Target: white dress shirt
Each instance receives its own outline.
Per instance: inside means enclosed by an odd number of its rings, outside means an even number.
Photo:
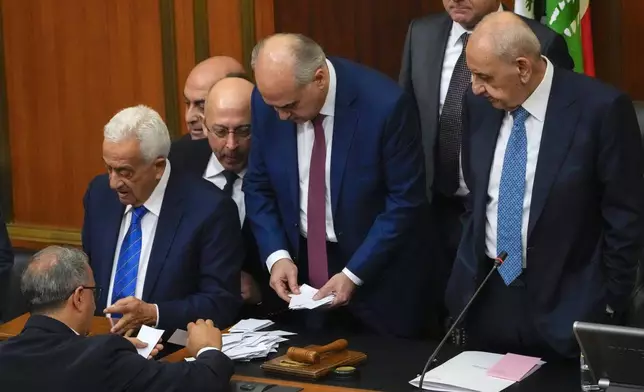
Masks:
[[[525,122],[527,141],[527,159],[521,236],[522,244],[523,266],[526,267],[527,234],[533,187],[544,123],[554,73],[553,66],[547,58],[543,57],[547,63],[546,72],[540,84],[521,106],[530,114]],[[513,117],[508,111],[503,120],[498,137],[489,179],[488,190],[488,201],[486,211],[486,253],[489,258],[497,258],[497,226],[498,212],[499,190],[505,152],[513,125]]]
[[[223,173],[225,169],[213,152],[212,153],[205,171],[203,175],[203,178],[212,183],[219,188],[223,190],[227,182],[227,181]],[[243,178],[246,172],[246,168],[238,173],[239,179],[234,183],[232,197],[236,204],[237,204],[241,226],[243,226],[246,213],[244,199],[244,195],[242,188]]]
[[[454,69],[458,59],[462,53],[463,47],[463,43],[460,38],[464,32],[471,34],[472,30],[466,30],[460,23],[453,22],[448,38],[447,44],[445,50],[441,73],[439,97],[439,116],[442,112],[443,106],[445,101]],[[469,191],[465,183],[463,175],[462,167],[460,163],[460,151],[459,154],[459,187],[454,196],[463,196],[468,195]],[[498,10],[503,12],[503,6],[501,5]]]
[[[142,239],[137,278],[135,290],[135,297],[141,300],[148,267],[150,255],[154,240],[158,221],[171,170],[170,160],[166,160],[166,166],[161,178],[149,198],[143,205],[148,211],[141,220]],[[121,224],[115,252],[107,300],[108,307],[112,304],[112,298],[114,282],[121,247],[126,234],[130,226],[133,206],[128,204],[125,209]],[[158,306],[155,305],[157,312],[157,326],[159,322],[159,315]]]
[[[323,106],[319,113],[324,115],[323,126],[325,135],[326,151],[325,173],[326,193],[325,199],[326,221],[326,236],[328,242],[337,242],[337,237],[335,233],[332,214],[330,184],[330,173],[335,106],[337,83],[337,79],[334,67],[330,61],[326,60],[329,71],[329,89]],[[297,124],[297,144],[300,197],[300,233],[306,238],[308,229],[307,218],[309,175],[310,163],[314,141],[314,127],[311,121],[301,124]],[[268,257],[266,263],[269,271],[276,262],[282,258],[293,259],[287,250],[278,250]],[[350,278],[354,284],[361,285],[363,281],[345,267],[342,272]]]

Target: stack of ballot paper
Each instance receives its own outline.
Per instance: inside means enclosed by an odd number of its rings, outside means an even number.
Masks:
[[[512,354],[505,355],[490,353],[469,351],[464,352],[426,373],[422,386],[424,390],[448,392],[499,392],[524,379],[536,371],[545,363],[538,358],[516,356]],[[412,386],[419,387],[420,376],[409,382]]]
[[[229,333],[222,335],[222,352],[232,359],[242,361],[249,361],[253,359],[263,358],[267,357],[270,353],[277,352],[280,343],[288,340],[286,336],[296,335],[294,333],[280,330],[274,331],[258,331],[273,324],[272,320],[244,319],[239,322],[229,329]],[[177,330],[168,341],[172,343],[185,346],[187,337],[186,331],[181,330]],[[186,358],[186,361],[194,360],[194,358]]]
[[[289,308],[294,310],[303,309],[314,309],[321,306],[331,303],[335,297],[334,295],[330,295],[316,301],[312,299],[319,290],[305,284],[300,287],[300,295],[290,294],[290,301]]]

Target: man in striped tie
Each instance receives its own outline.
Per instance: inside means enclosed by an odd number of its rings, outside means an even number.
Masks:
[[[492,259],[502,252],[507,252],[507,258],[482,291],[465,318],[465,336],[472,348],[545,357],[575,357],[579,352],[571,328],[576,320],[619,324],[628,305],[640,253],[644,211],[643,164],[639,129],[632,103],[626,95],[594,79],[554,66],[548,58],[541,55],[539,41],[525,22],[511,12],[498,12],[485,17],[472,34],[466,48],[467,63],[472,75],[472,87],[465,97],[464,104],[462,157],[464,178],[471,193],[467,201],[463,236],[446,295],[447,304],[453,317],[461,311],[493,264]]]
[[[83,227],[83,248],[89,256],[97,284],[104,290],[98,301],[99,309],[117,319],[112,332],[121,333],[144,324],[170,330],[184,327],[190,322],[201,318],[213,320],[218,327],[225,328],[233,322],[241,306],[240,289],[240,271],[244,255],[237,205],[223,191],[202,179],[175,172],[167,158],[170,147],[169,132],[157,112],[141,105],[124,109],[115,115],[104,128],[103,159],[108,173],[96,177],[90,184],[85,196],[85,219]]]

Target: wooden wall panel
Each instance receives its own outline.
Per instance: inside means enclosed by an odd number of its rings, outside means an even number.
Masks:
[[[79,229],[82,223],[82,197],[88,182],[93,176],[103,171],[101,155],[102,127],[117,110],[143,102],[164,115],[164,97],[161,54],[159,0],[86,0],[65,6],[58,0],[21,1],[1,0],[7,85],[9,133],[13,179],[14,223],[21,225]]]
[[[210,56],[221,55],[230,56],[243,63],[244,55],[243,57],[241,26],[241,15],[240,0],[208,0],[207,4],[209,33],[210,51]]]
[[[431,0],[407,0],[401,1],[379,0],[310,0],[304,1],[282,0],[274,0],[275,32],[288,32],[301,33],[311,37],[321,44],[327,54],[345,57],[375,68],[397,79],[399,71],[403,45],[409,23],[412,19],[443,9],[441,1]]]
[[[642,25],[644,21],[644,1],[624,0],[620,2],[622,8],[620,21],[621,35],[622,71],[623,77],[620,87],[628,93],[633,99],[640,100],[644,100],[644,73],[642,73],[642,65],[644,62],[644,41],[642,38]],[[603,19],[603,14],[595,12],[591,15],[597,19]]]
[[[275,17],[273,0],[255,0],[255,8],[254,12],[255,26],[255,38],[257,42],[275,32]]]
[[[180,128],[175,134],[182,134],[187,132],[184,122],[184,114],[185,108],[183,92],[185,81],[195,64],[195,38],[194,25],[193,0],[175,0],[174,5],[175,35],[177,62],[177,86],[178,112]]]

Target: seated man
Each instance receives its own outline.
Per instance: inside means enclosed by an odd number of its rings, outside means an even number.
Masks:
[[[8,290],[14,261],[14,257],[11,244],[2,212],[0,210],[0,320],[3,320],[3,312],[6,308],[7,303],[10,299]]]
[[[242,317],[268,317],[273,313],[286,308],[286,303],[280,300],[268,285],[269,277],[259,258],[256,242],[246,218],[246,212],[242,187],[243,178],[246,171],[251,135],[250,123],[251,119],[250,106],[251,95],[254,87],[252,83],[242,78],[228,77],[216,83],[210,90],[206,99],[204,113],[204,129],[207,139],[193,141],[179,140],[172,144],[169,159],[177,168],[204,178],[220,188],[235,201],[239,210],[239,217],[242,227],[246,257],[241,276],[241,292],[245,305],[242,312]]]
[[[23,274],[21,287],[31,307],[32,314],[21,334],[0,345],[0,383],[2,390],[28,392],[61,391],[168,391],[225,390],[233,373],[233,362],[221,352],[222,340],[220,331],[214,327],[211,320],[188,324],[188,350],[191,355],[196,355],[196,361],[171,364],[147,360],[137,353],[136,348],[142,348],[147,345],[137,339],[111,335],[87,337],[96,307],[95,298],[101,293],[101,288],[96,286],[86,255],[81,250],[51,246],[36,254]]]
[[[240,271],[244,256],[241,233],[236,205],[221,190],[205,181],[173,172],[167,157],[170,147],[170,138],[165,124],[154,110],[142,105],[121,110],[104,128],[103,157],[108,174],[98,175],[90,184],[84,198],[85,216],[83,228],[83,248],[89,256],[98,284],[105,289],[97,301],[102,311],[120,319],[114,326],[113,333],[122,333],[145,324],[168,330],[185,327],[188,322],[201,318],[210,318],[221,328],[228,327],[234,320],[241,304],[240,291]]]

